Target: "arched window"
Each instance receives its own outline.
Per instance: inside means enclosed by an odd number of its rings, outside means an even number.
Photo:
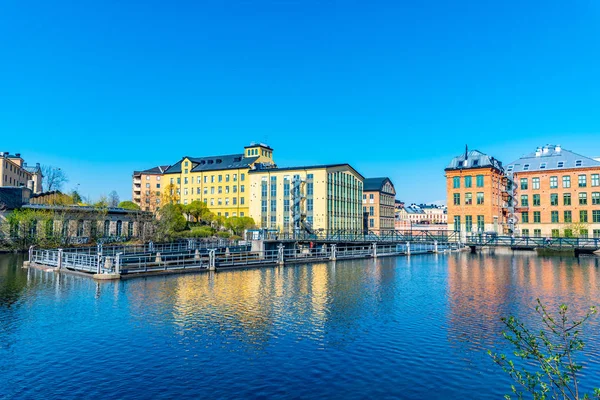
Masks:
[[[120,237],[121,235],[122,237],[122,221],[120,220],[119,219],[116,223],[116,236]]]
[[[109,220],[105,220],[104,223],[104,229],[103,236],[105,237],[109,237],[110,235],[110,222]]]
[[[97,236],[98,226],[98,221],[94,220],[91,221],[90,231],[90,235],[93,239],[94,238]]]
[[[46,238],[51,238],[54,234],[54,221],[52,220],[47,220],[45,223],[45,234]]]

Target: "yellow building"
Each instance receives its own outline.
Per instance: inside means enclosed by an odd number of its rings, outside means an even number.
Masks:
[[[250,202],[249,207],[250,215],[259,227],[277,230],[284,233],[301,232],[319,230],[335,231],[342,230],[362,231],[363,225],[362,205],[363,183],[364,177],[348,164],[337,164],[290,168],[267,167],[259,165],[249,172]]]
[[[186,205],[194,201],[203,201],[215,215],[224,217],[249,216],[249,189],[248,174],[250,170],[259,164],[273,165],[273,149],[264,144],[252,144],[244,148],[244,153],[239,154],[204,157],[184,157],[178,162],[167,169],[162,176],[162,187],[163,197],[161,201],[164,202],[164,195],[172,196],[177,199],[179,203]]]
[[[34,193],[42,193],[42,179],[43,177],[39,163],[32,167],[27,165],[19,153],[12,155],[7,152],[0,152],[0,187],[27,187]]]

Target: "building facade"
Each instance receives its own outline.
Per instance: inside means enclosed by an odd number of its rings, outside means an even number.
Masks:
[[[364,177],[348,164],[326,165],[289,168],[270,167],[262,165],[249,172],[249,214],[260,228],[276,230],[283,233],[306,232],[311,233],[318,230],[335,231],[363,231],[362,199]]]
[[[160,208],[162,196],[162,185],[164,185],[163,175],[170,166],[158,166],[156,167],[142,171],[134,171],[133,175],[132,196],[132,201],[139,206],[141,210],[153,212]]]
[[[490,232],[503,233],[507,232],[505,202],[506,182],[504,169],[501,162],[494,158],[476,150],[467,151],[462,155],[454,157],[445,170],[447,190],[447,218],[450,229],[464,234]]]
[[[382,178],[369,178],[364,180],[362,201],[363,213],[367,214],[365,231],[366,230],[378,233],[395,230],[394,221],[395,223],[394,212],[396,191],[392,182],[388,177]]]
[[[273,149],[265,144],[253,144],[245,147],[243,153],[236,154],[204,157],[196,157],[186,156],[176,163],[170,166],[162,166],[143,171],[133,172],[133,201],[140,206],[142,210],[157,211],[163,205],[167,203],[176,203],[187,205],[194,201],[203,201],[215,215],[224,217],[243,216],[249,216],[248,172],[258,165],[273,165]]]
[[[39,163],[34,166],[28,166],[19,153],[12,155],[8,152],[0,152],[0,187],[27,187],[34,193],[42,193],[42,173]]]
[[[524,236],[549,237],[593,237],[600,238],[600,162],[554,145],[546,145],[506,166],[506,172],[514,186],[515,220],[515,233]]]

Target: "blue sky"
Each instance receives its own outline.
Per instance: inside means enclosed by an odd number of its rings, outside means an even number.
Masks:
[[[0,151],[21,152],[27,161],[60,166],[70,177],[67,189],[80,185],[82,194],[95,197],[116,189],[123,200],[131,197],[131,171],[175,162],[185,155],[197,156],[236,153],[252,141],[268,142],[275,150],[276,162],[282,166],[348,162],[366,176],[390,176],[397,186],[398,198],[408,202],[445,200],[444,168],[451,157],[463,152],[465,144],[508,162],[544,143],[554,143],[589,156],[600,156],[600,4],[597,0],[543,1],[316,1],[304,0],[252,1],[41,1],[5,0],[0,3]]]

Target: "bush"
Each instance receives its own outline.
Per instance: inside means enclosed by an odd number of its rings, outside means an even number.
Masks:
[[[220,231],[222,232],[218,232],[217,235],[218,237],[227,239],[231,237],[230,233],[225,231]]]

